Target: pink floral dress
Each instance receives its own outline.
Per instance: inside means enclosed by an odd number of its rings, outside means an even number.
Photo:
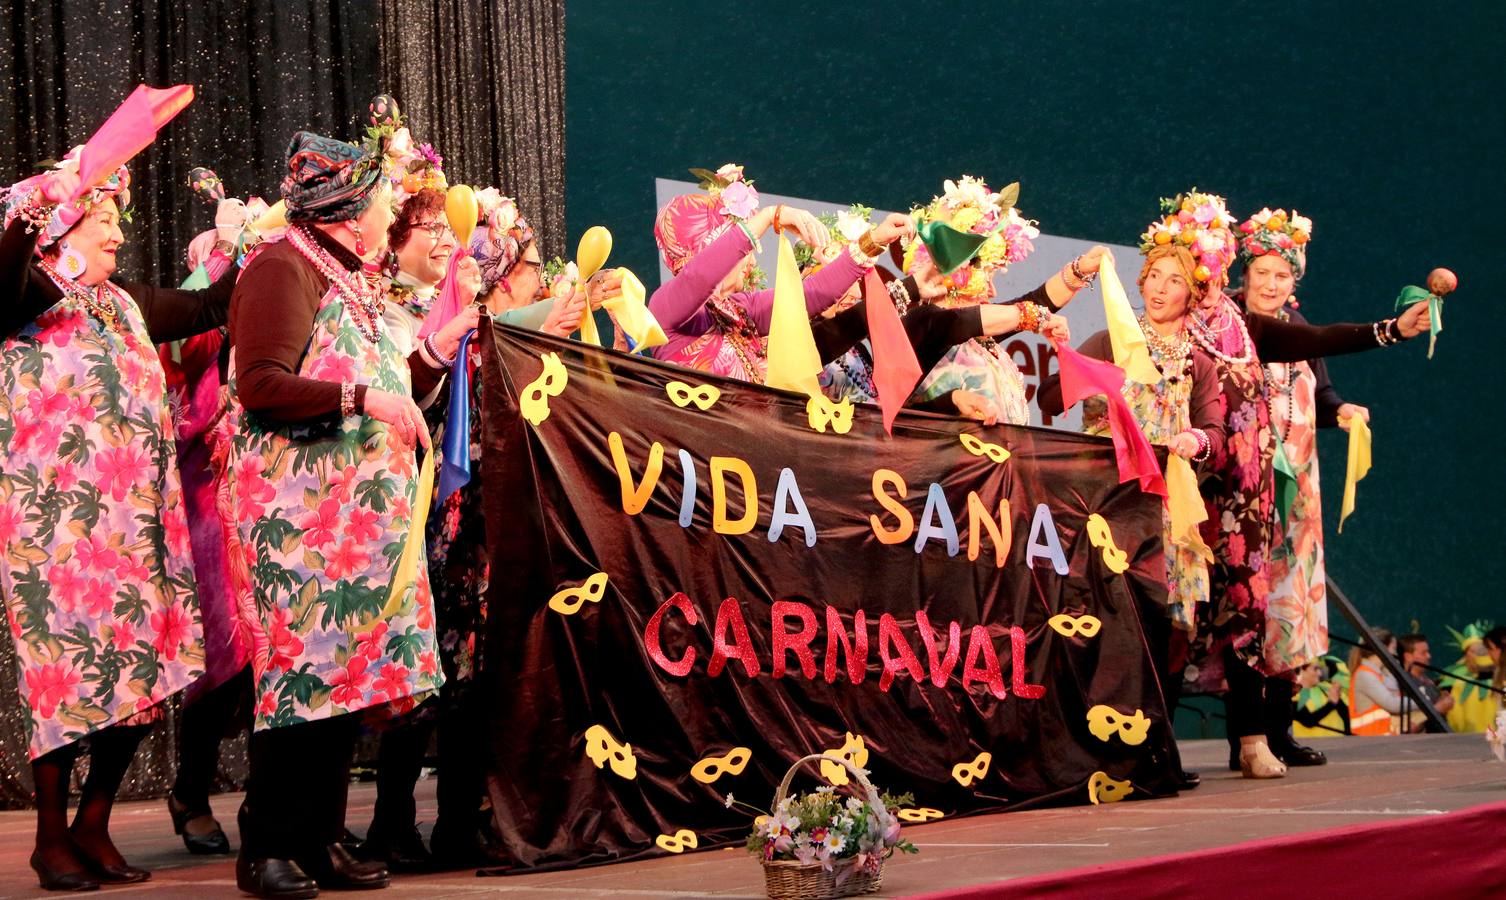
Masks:
[[[415,452],[388,449],[388,426],[362,414],[312,424],[282,425],[264,420],[233,402],[228,495],[237,530],[231,551],[242,559],[240,607],[252,635],[256,730],[313,721],[385,705],[393,713],[405,711],[440,687],[443,679],[437,660],[433,610],[426,567],[420,552],[410,585],[399,596],[390,596],[419,487]],[[322,299],[298,375],[305,378],[358,383],[405,396],[410,390],[406,360],[383,327],[375,344],[360,333],[348,304],[333,285]],[[235,364],[232,359],[231,390],[235,393]]]
[[[1264,368],[1272,431],[1282,439],[1276,452],[1284,452],[1296,479],[1297,493],[1286,518],[1283,541],[1278,531],[1268,565],[1269,589],[1266,614],[1264,651],[1267,669],[1273,673],[1287,672],[1328,652],[1327,604],[1317,450],[1317,379],[1307,362],[1267,364]]]
[[[126,292],[107,282],[95,296],[115,309],[116,322],[110,325],[89,311],[77,285],[58,281],[65,298],[2,344],[0,368],[0,587],[16,652],[22,701],[29,707],[28,748],[33,759],[122,720],[147,713],[203,674],[204,646],[164,374],[138,305]]]

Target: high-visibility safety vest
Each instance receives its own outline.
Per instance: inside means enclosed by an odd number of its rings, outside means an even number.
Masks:
[[[1356,707],[1356,686],[1361,672],[1369,672],[1378,680],[1383,681],[1381,673],[1369,664],[1361,664],[1352,675],[1349,688],[1348,704],[1350,711],[1351,734],[1371,736],[1392,734],[1392,715],[1378,704],[1372,703],[1362,711]]]

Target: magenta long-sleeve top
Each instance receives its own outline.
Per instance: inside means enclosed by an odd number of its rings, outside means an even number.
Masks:
[[[688,262],[680,273],[660,286],[649,299],[649,308],[665,332],[668,342],[656,350],[656,358],[724,375],[745,377],[731,354],[723,353],[724,333],[707,305],[716,286],[754,246],[743,228],[731,228]],[[841,298],[852,285],[865,275],[866,269],[845,252],[803,282],[808,314],[815,316]],[[757,337],[769,334],[774,294],[772,288],[759,291],[733,293],[720,302],[739,308]],[[762,364],[762,346],[754,337],[753,348]]]

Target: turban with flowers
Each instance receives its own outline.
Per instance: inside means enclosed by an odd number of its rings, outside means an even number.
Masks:
[[[130,175],[127,167],[123,165],[100,184],[76,200],[56,206],[38,241],[38,252],[50,246],[74,227],[93,205],[107,199],[114,199],[122,210],[130,204]],[[26,204],[33,202],[33,192],[49,173],[44,173],[21,181],[0,192],[0,205],[4,210],[4,222],[7,227]],[[84,149],[82,145],[76,147],[55,167],[55,171],[77,171],[80,152]]]

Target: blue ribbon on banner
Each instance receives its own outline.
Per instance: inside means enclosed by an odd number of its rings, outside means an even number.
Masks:
[[[458,351],[452,365],[449,403],[442,446],[442,466],[439,477],[439,501],[442,505],[448,498],[471,481],[470,438],[470,376],[468,362],[468,344],[476,332],[473,328],[461,338]]]

